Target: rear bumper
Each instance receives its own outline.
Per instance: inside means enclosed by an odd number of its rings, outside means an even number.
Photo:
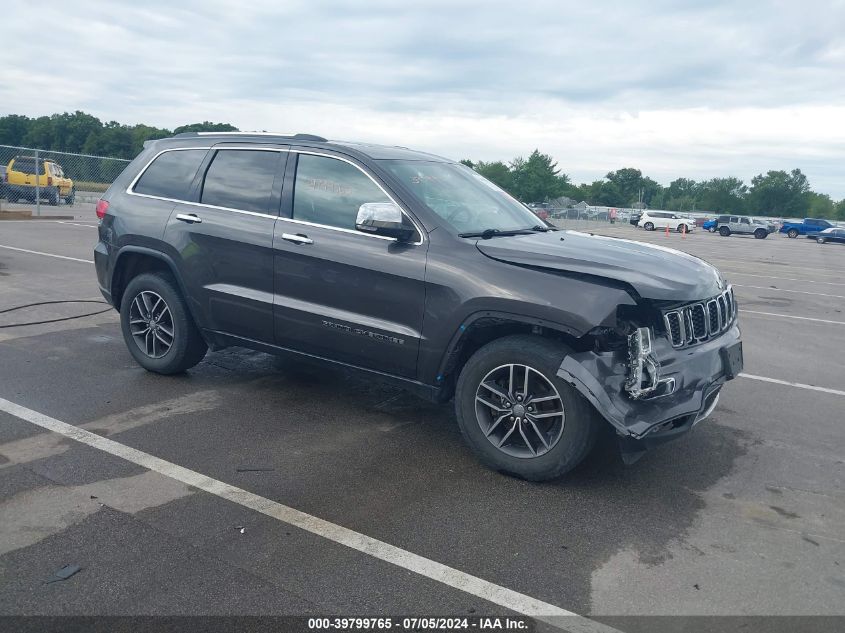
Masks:
[[[722,350],[740,341],[740,328],[735,324],[721,336],[690,348],[674,349],[665,337],[656,337],[653,343],[653,355],[660,367],[660,378],[674,380],[674,390],[666,395],[656,395],[635,400],[629,396],[624,387],[628,368],[626,354],[619,352],[584,352],[571,355],[564,359],[557,373],[562,378],[574,386],[616,430],[620,436],[636,443],[641,450],[678,437],[708,416],[715,407],[722,386],[729,378],[725,370]]]
[[[102,241],[98,241],[93,251],[95,268],[99,288],[101,293],[108,303],[115,307],[112,296],[111,289],[109,266],[110,257],[108,245]]]

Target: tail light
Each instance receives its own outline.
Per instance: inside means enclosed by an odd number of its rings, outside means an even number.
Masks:
[[[47,180],[47,184],[48,186],[52,186],[53,184],[53,178],[48,176]]]
[[[106,214],[109,207],[109,202],[105,200],[99,199],[96,205],[96,214],[99,219],[103,219]]]

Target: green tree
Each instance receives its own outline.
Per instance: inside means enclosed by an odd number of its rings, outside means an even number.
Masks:
[[[216,123],[205,121],[204,122],[185,125],[178,127],[173,130],[173,135],[188,132],[219,132],[238,131],[238,129],[230,124],[222,123]]]
[[[479,161],[475,164],[474,168],[478,173],[508,192],[513,194],[513,175],[508,166],[501,161],[487,162]]]
[[[651,205],[653,200],[660,195],[662,188],[660,184],[648,177],[644,177],[639,169],[632,168],[624,168],[609,172],[606,176],[606,180],[612,187],[604,190],[604,198],[609,201],[603,203],[611,206],[630,207],[641,201],[646,205]]]
[[[696,207],[702,210],[714,212],[741,214],[745,213],[745,200],[748,193],[748,188],[741,179],[733,177],[715,178],[700,183],[697,188]]]
[[[655,205],[669,210],[678,211],[688,211],[696,208],[697,203],[698,185],[695,180],[684,178],[678,178],[670,183],[668,187],[664,189],[660,205]]]
[[[0,144],[13,145],[19,146],[23,144],[23,140],[27,133],[32,120],[25,116],[15,114],[0,117]]]
[[[519,157],[511,162],[512,192],[516,197],[524,202],[541,202],[561,196],[565,186],[569,181],[567,176],[561,173],[551,156],[541,153],[536,148],[527,160]]]
[[[794,217],[802,217],[806,214],[809,201],[809,183],[805,175],[798,169],[794,169],[790,172],[782,171],[768,171],[766,175],[759,174],[752,179],[748,197],[748,211],[754,214]]]
[[[836,214],[836,208],[830,196],[826,194],[821,194],[810,191],[808,194],[808,209],[807,214],[809,217],[826,218],[835,218]]]

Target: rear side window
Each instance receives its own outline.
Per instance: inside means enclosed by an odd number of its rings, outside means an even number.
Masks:
[[[328,157],[300,154],[298,160],[294,193],[293,218],[314,223],[335,227],[354,230],[359,206],[369,202],[390,202],[390,198],[368,177],[356,167],[346,162]]]
[[[152,162],[135,185],[134,192],[161,198],[169,198],[173,200],[187,200],[191,189],[191,185],[206,154],[206,149],[189,149],[187,150],[172,150],[161,155]]]
[[[159,155],[144,172],[132,190],[136,193],[178,200],[186,200],[192,183],[198,169],[206,154],[206,150],[172,150]]]
[[[30,175],[35,175],[35,163],[34,159],[14,159],[14,160],[10,169],[13,171],[19,172]],[[41,163],[42,167],[43,169],[43,163]]]
[[[271,200],[274,180],[278,171],[281,153],[276,151],[242,150],[219,150],[213,160],[206,174],[200,201],[204,204],[262,213],[268,213]]]

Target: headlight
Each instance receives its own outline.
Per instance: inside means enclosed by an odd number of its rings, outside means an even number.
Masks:
[[[632,398],[637,399],[652,393],[657,389],[659,382],[659,367],[657,363],[651,356],[652,349],[651,332],[650,328],[637,328],[628,338],[628,356],[629,360],[628,375],[625,385],[626,390]]]

